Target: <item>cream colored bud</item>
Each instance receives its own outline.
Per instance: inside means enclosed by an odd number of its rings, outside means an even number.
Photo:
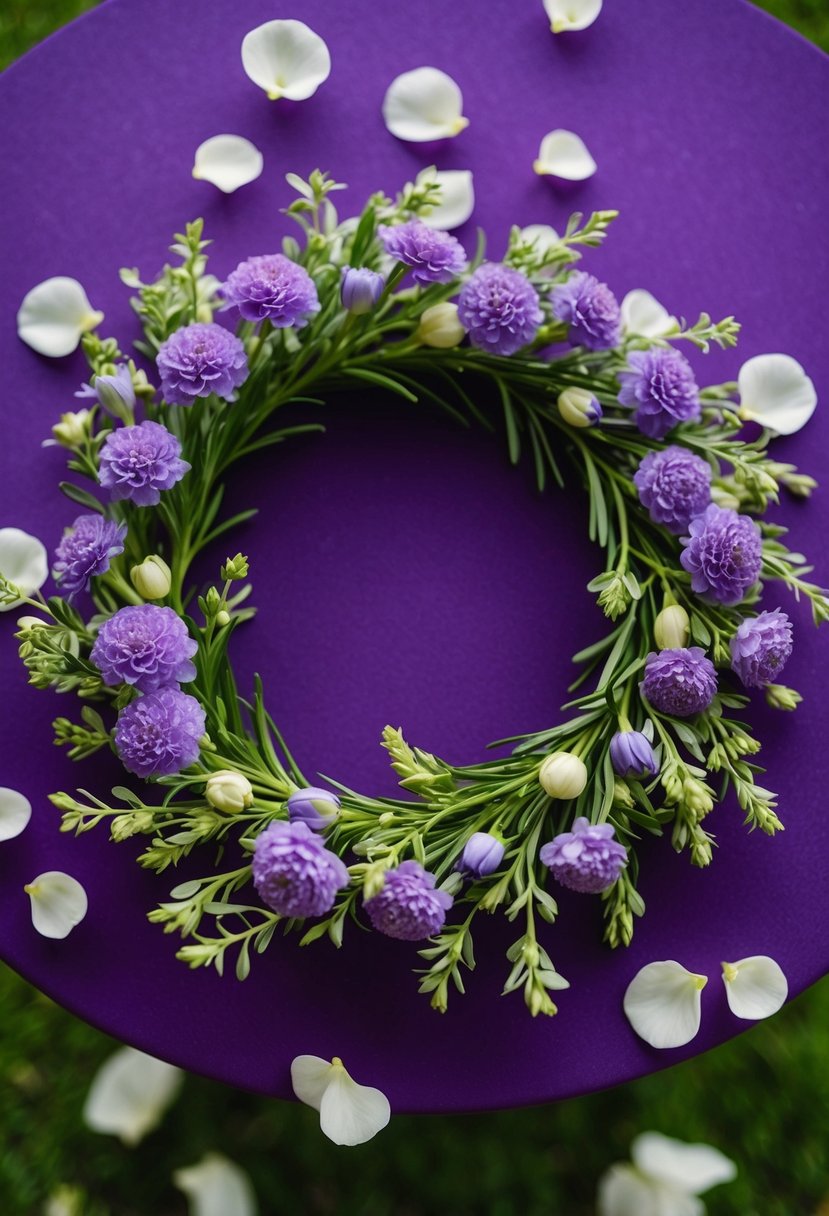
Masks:
[[[563,420],[568,424],[577,428],[586,428],[595,425],[602,416],[602,409],[595,396],[587,390],[576,387],[570,387],[560,393],[557,400],[558,410]]]
[[[216,624],[220,627],[225,627],[231,622],[231,616],[226,610],[222,609],[216,614]]]
[[[131,580],[138,593],[146,600],[157,600],[162,599],[170,593],[172,579],[171,572],[164,560],[156,555],[148,556],[140,565],[132,567],[130,574]]]
[[[89,431],[90,410],[83,409],[76,412],[67,412],[62,414],[59,422],[52,427],[52,434],[56,442],[68,448],[73,449],[77,447],[87,438]]]
[[[588,772],[582,760],[574,754],[564,751],[557,751],[548,756],[542,763],[539,773],[539,783],[550,797],[562,799],[572,799],[581,794],[587,784]]]
[[[449,302],[443,302],[428,308],[422,313],[415,337],[423,344],[434,348],[447,349],[459,345],[466,335],[466,331],[458,318],[458,309],[456,304]]]
[[[49,623],[39,618],[29,615],[18,618],[17,625],[19,630],[27,632],[32,629],[39,628],[49,628]]]
[[[205,794],[207,800],[215,809],[229,814],[238,813],[250,806],[253,801],[253,791],[250,781],[241,773],[231,770],[220,770],[211,774],[206,783]]]
[[[681,605],[673,604],[663,609],[657,616],[654,626],[654,635],[656,646],[660,649],[678,649],[687,647],[690,636],[690,619],[688,613]]]

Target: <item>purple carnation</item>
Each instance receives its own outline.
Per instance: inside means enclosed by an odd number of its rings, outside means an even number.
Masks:
[[[582,893],[593,894],[603,891],[615,882],[627,862],[627,852],[623,845],[614,839],[614,827],[606,823],[592,825],[586,817],[576,817],[570,832],[561,833],[540,849],[539,858],[558,882],[569,889]]]
[[[572,346],[580,345],[590,350],[604,350],[618,345],[621,339],[621,317],[620,306],[608,286],[586,272],[578,271],[570,275],[566,282],[555,287],[551,293],[552,312],[555,317],[569,326],[568,340]]]
[[[111,686],[123,683],[134,686],[142,692],[151,692],[161,687],[193,680],[197,673],[191,660],[197,651],[197,644],[189,635],[184,621],[169,607],[150,604],[123,607],[100,625],[90,656],[101,672],[104,683]]]
[[[138,506],[154,506],[160,501],[160,491],[171,489],[192,466],[181,459],[181,445],[177,437],[160,424],[152,421],[145,421],[137,425],[120,427],[109,433],[101,449],[99,459],[99,482],[104,488],[109,489],[113,500],[128,498]]]
[[[174,687],[168,686],[134,700],[121,711],[115,730],[115,741],[118,754],[126,769],[142,778],[167,776],[179,773],[198,759],[201,739],[205,732],[205,712],[197,700]]]
[[[65,533],[56,550],[52,576],[70,601],[76,594],[88,589],[92,577],[105,573],[109,568],[111,559],[123,552],[127,526],[111,521],[96,513],[79,516]]]
[[[413,268],[413,279],[419,283],[449,282],[466,268],[466,257],[463,248],[457,239],[447,233],[431,227],[419,219],[415,219],[393,227],[382,225],[378,228],[378,235],[387,253],[395,260]]]
[[[652,438],[661,439],[678,423],[698,420],[700,416],[699,392],[691,366],[681,353],[671,348],[654,348],[644,352],[632,352],[628,357],[629,369],[620,373],[621,388],[617,398],[621,405],[637,407],[635,417],[636,424],[643,433]]]
[[[759,527],[751,517],[739,514],[730,508],[722,508],[712,503],[688,525],[689,536],[680,539],[685,548],[680,557],[681,564],[691,575],[691,584],[694,591],[726,605],[734,605],[742,600],[746,591],[759,579],[762,563],[762,538]]]
[[[365,902],[364,907],[374,928],[391,937],[402,940],[415,941],[432,936],[443,927],[447,911],[452,905],[453,899],[447,892],[435,889],[435,876],[414,861],[405,861],[395,869],[386,872],[384,885],[378,894]]]
[[[499,263],[485,263],[477,269],[463,288],[458,299],[458,318],[475,346],[494,354],[508,356],[532,341],[543,318],[538,295],[528,278],[519,271]]]
[[[667,527],[671,532],[678,534],[686,530],[692,518],[704,511],[710,501],[711,468],[707,461],[680,446],[672,445],[663,450],[650,452],[644,457],[633,477],[642,505],[647,508],[652,520]]]
[[[646,659],[644,677],[640,686],[643,695],[656,710],[664,714],[677,717],[690,717],[707,709],[717,693],[717,679],[714,666],[700,647],[665,649],[659,652],[651,652]]]
[[[321,307],[314,282],[306,270],[283,254],[254,256],[242,262],[228,277],[221,289],[227,307],[237,306],[244,320],[259,322],[267,320],[276,328],[302,328]]]
[[[792,625],[786,613],[778,609],[771,611],[763,611],[757,616],[742,621],[730,643],[732,670],[737,674],[744,686],[758,688],[774,682],[793,651]]]
[[[660,770],[651,744],[647,737],[641,732],[629,730],[615,732],[610,743],[610,755],[614,770],[618,775],[639,778],[656,775]]]
[[[228,400],[234,400],[236,389],[246,380],[248,373],[247,357],[241,340],[217,323],[203,323],[197,322],[176,330],[159,348],[156,361],[161,380],[162,397],[170,404],[191,405],[194,399],[215,394]]]
[[[321,916],[332,909],[338,890],[348,885],[349,877],[347,867],[337,855],[325,848],[321,839],[303,822],[275,822],[260,833],[255,842],[252,864],[254,886],[261,899],[278,914],[287,917]]]

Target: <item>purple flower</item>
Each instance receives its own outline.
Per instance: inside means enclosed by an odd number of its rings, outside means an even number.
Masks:
[[[651,743],[643,733],[631,730],[615,732],[610,743],[610,755],[615,772],[622,777],[629,776],[641,779],[649,775],[654,776],[660,771]]]
[[[730,643],[732,670],[737,674],[744,686],[758,688],[774,682],[791,654],[793,646],[791,622],[786,613],[777,609],[772,611],[763,611],[757,616],[742,621]]]
[[[700,416],[699,392],[691,366],[681,353],[671,348],[655,348],[644,352],[633,352],[628,356],[629,370],[620,373],[621,388],[617,398],[621,405],[637,407],[635,417],[636,424],[642,432],[652,438],[661,439],[679,422],[696,421]]]
[[[202,323],[198,322],[178,329],[162,344],[155,359],[161,379],[161,394],[168,403],[180,405],[191,405],[194,399],[215,394],[228,400],[234,400],[236,389],[246,380],[248,373],[247,357],[241,340],[217,323]]]
[[[692,518],[704,511],[710,501],[711,468],[708,462],[680,446],[672,445],[663,450],[649,452],[643,459],[633,477],[642,505],[647,508],[652,520],[667,527],[675,535],[686,530]]]
[[[129,368],[125,364],[117,365],[114,375],[96,375],[93,384],[86,383],[73,395],[77,398],[94,399],[109,413],[116,417],[123,418],[131,416],[136,404],[136,397]]]
[[[448,282],[466,268],[466,258],[463,248],[456,238],[445,232],[436,230],[417,218],[393,227],[382,225],[378,228],[378,235],[387,253],[395,260],[413,268],[413,279],[419,283]]]
[[[127,526],[111,521],[96,513],[78,516],[64,534],[56,550],[53,571],[53,577],[69,600],[79,593],[88,589],[92,577],[105,573],[109,568],[111,559],[123,552]]]
[[[485,263],[477,269],[463,288],[458,299],[458,319],[467,330],[472,343],[482,349],[498,355],[508,356],[529,343],[535,336],[543,317],[537,292],[524,274],[503,264]]]
[[[314,282],[304,268],[282,254],[253,256],[239,264],[222,286],[221,291],[228,307],[237,306],[244,320],[255,322],[267,320],[276,328],[302,328],[321,307]]]
[[[395,869],[386,872],[384,885],[378,894],[365,902],[364,907],[374,928],[388,936],[402,940],[415,941],[432,936],[443,927],[447,910],[452,906],[453,899],[447,892],[435,889],[435,877],[415,861],[405,861]]]
[[[691,574],[691,586],[695,592],[726,605],[734,605],[742,600],[746,591],[759,579],[762,563],[762,539],[759,527],[751,517],[739,514],[730,508],[722,508],[712,503],[688,525],[689,536],[681,538],[681,544],[686,547],[680,556],[681,565]]]
[[[111,686],[123,683],[134,686],[142,692],[151,692],[161,687],[193,680],[197,673],[191,660],[197,651],[197,644],[189,635],[184,621],[169,607],[147,604],[123,607],[101,624],[90,656],[101,672],[104,683]]]
[[[561,833],[540,849],[539,858],[557,881],[567,888],[582,893],[594,894],[605,890],[616,881],[627,861],[627,852],[623,845],[614,839],[614,829],[609,823],[591,824],[586,817],[576,817],[570,832]]]
[[[171,489],[192,466],[181,459],[181,445],[177,437],[160,424],[149,420],[136,425],[117,428],[109,433],[101,449],[99,457],[99,483],[111,492],[111,498],[115,500],[127,498],[138,506],[154,506],[160,501],[160,491]]]
[[[303,822],[275,822],[260,833],[255,842],[252,864],[254,886],[261,899],[278,914],[287,917],[321,916],[332,909],[338,890],[348,885],[349,875],[345,865],[337,855],[325,848],[320,838]]]
[[[586,272],[578,271],[571,274],[566,282],[555,287],[551,293],[552,312],[555,317],[569,326],[568,340],[572,346],[580,345],[590,350],[604,350],[618,345],[621,339],[621,316],[619,304],[608,286]]]
[[[341,300],[343,307],[355,315],[363,315],[372,311],[379,301],[385,286],[385,279],[383,275],[367,268],[343,267],[341,274]]]
[[[469,839],[455,868],[478,878],[488,876],[497,870],[502,863],[505,851],[504,842],[489,833],[475,832]]]
[[[700,647],[664,649],[659,652],[651,652],[646,659],[644,677],[640,686],[644,697],[658,712],[677,717],[690,717],[707,709],[713,700],[717,690],[717,679],[714,666]]]
[[[335,794],[318,787],[306,787],[291,794],[287,800],[287,806],[290,822],[302,822],[315,831],[323,831],[337,819],[341,801]]]
[[[115,741],[118,754],[127,770],[143,778],[173,775],[188,767],[198,759],[201,739],[205,732],[205,713],[198,701],[175,687],[168,686],[135,699],[120,712],[115,732]]]

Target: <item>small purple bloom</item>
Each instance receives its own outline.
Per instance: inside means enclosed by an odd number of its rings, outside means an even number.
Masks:
[[[252,862],[253,878],[256,891],[265,904],[283,917],[304,917],[325,915],[333,906],[338,890],[349,884],[348,869],[337,855],[325,848],[320,838],[303,822],[274,822],[256,837]]]
[[[111,686],[123,683],[134,686],[142,692],[150,692],[164,686],[194,680],[197,671],[191,660],[197,651],[197,644],[189,635],[184,621],[169,607],[150,604],[123,607],[101,624],[90,657],[101,672],[104,683]]]
[[[621,317],[620,306],[608,286],[586,272],[578,271],[571,274],[566,282],[554,287],[550,295],[553,315],[569,326],[568,340],[572,346],[580,345],[590,350],[604,350],[618,345],[621,339]]]
[[[762,537],[759,527],[751,517],[739,514],[730,508],[722,508],[712,503],[705,511],[690,522],[687,537],[681,538],[681,544],[686,547],[680,556],[681,565],[691,574],[691,586],[695,592],[726,605],[734,605],[742,600],[746,592],[759,578],[762,565]]]
[[[576,818],[570,832],[561,833],[540,849],[539,856],[541,863],[548,867],[552,876],[562,885],[577,892],[591,894],[602,892],[615,882],[627,862],[627,852],[623,845],[614,839],[614,827],[606,823],[592,825],[587,818],[581,816]]]
[[[337,819],[341,801],[335,794],[318,787],[306,787],[291,794],[286,801],[290,822],[305,822],[312,830],[322,832]]]
[[[86,383],[73,395],[77,398],[94,399],[109,413],[116,417],[123,418],[130,416],[136,405],[136,397],[129,368],[125,364],[117,365],[114,375],[97,375],[92,384]]]
[[[526,276],[519,271],[499,263],[485,263],[478,268],[464,286],[458,298],[458,318],[469,333],[470,341],[476,346],[496,355],[509,356],[533,340],[543,319],[537,292]]]
[[[138,506],[154,506],[160,501],[160,491],[171,489],[192,467],[181,459],[181,445],[177,437],[160,424],[150,421],[145,421],[139,424],[117,428],[109,433],[101,449],[99,459],[99,482],[104,488],[109,489],[113,500],[128,498]]]
[[[487,876],[498,870],[503,860],[505,852],[504,842],[491,834],[483,832],[475,832],[469,839],[455,868],[478,878]]]
[[[414,219],[394,227],[382,225],[378,228],[378,236],[386,252],[395,260],[413,268],[413,278],[416,282],[425,284],[450,281],[466,268],[466,256],[460,242],[448,233],[435,229],[418,219]]]
[[[363,315],[372,311],[380,300],[385,286],[385,279],[383,275],[368,268],[343,267],[341,274],[341,301],[344,308],[355,315]]]
[[[655,348],[642,352],[632,352],[628,357],[629,370],[620,373],[621,388],[617,398],[621,405],[636,407],[635,421],[640,430],[651,438],[661,439],[678,423],[698,420],[701,412],[698,389],[691,366],[681,353],[671,348]]]
[[[758,688],[774,682],[790,656],[793,648],[791,621],[785,612],[777,609],[772,611],[763,611],[759,615],[742,621],[730,643],[732,669],[746,687]]]
[[[400,940],[415,941],[430,937],[439,931],[444,924],[447,910],[452,906],[453,899],[447,892],[435,889],[435,877],[415,861],[405,861],[395,869],[386,872],[384,885],[380,892],[365,902],[364,906],[374,928],[389,936]]]
[[[127,528],[96,513],[78,516],[65,533],[56,550],[52,576],[70,601],[76,594],[88,589],[92,577],[105,573],[109,568],[111,560],[123,552]]]
[[[652,745],[646,736],[641,732],[630,730],[615,732],[610,743],[610,755],[614,770],[620,777],[630,776],[641,779],[649,775],[654,776],[660,771]]]
[[[676,535],[687,529],[691,519],[705,510],[710,501],[711,468],[707,461],[678,445],[672,445],[663,450],[649,452],[643,459],[633,477],[642,505],[646,507],[653,521],[662,524]]]
[[[197,322],[176,330],[161,346],[156,357],[156,362],[160,376],[162,397],[170,404],[191,405],[195,398],[206,397],[214,394],[231,401],[235,398],[235,390],[246,380],[248,373],[247,355],[240,339],[215,322],[203,323]]]
[[[244,320],[255,322],[267,320],[276,328],[302,328],[321,307],[314,282],[306,270],[283,254],[254,256],[242,262],[228,277],[221,289],[227,307],[237,306]]]
[[[668,649],[650,653],[646,659],[644,677],[640,687],[645,698],[656,710],[664,714],[677,717],[690,717],[707,709],[713,700],[717,690],[717,676],[713,665],[700,647]]]
[[[143,778],[168,776],[179,773],[198,759],[201,739],[205,732],[205,712],[195,698],[172,686],[167,686],[135,699],[120,712],[115,732],[115,741],[118,754],[127,770]]]

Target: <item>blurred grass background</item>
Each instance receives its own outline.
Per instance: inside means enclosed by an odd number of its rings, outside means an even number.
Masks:
[[[707,1055],[635,1083],[565,1103],[494,1114],[424,1118],[397,1116],[376,1141],[356,1149],[337,1149],[321,1137],[316,1114],[304,1107],[266,1100],[191,1076],[162,1126],[134,1150],[85,1129],[80,1117],[91,1076],[117,1044],[65,1012],[0,964],[0,1216],[48,1216],[47,1201],[64,1184],[74,1189],[72,1216],[183,1216],[187,1205],[170,1181],[173,1170],[196,1162],[208,1150],[219,1150],[251,1173],[263,1215],[432,1216],[438,1211],[460,1216],[585,1216],[593,1212],[597,1178],[614,1161],[627,1159],[630,1141],[640,1130],[655,1129],[684,1140],[711,1142],[739,1163],[738,1181],[713,1191],[706,1200],[710,1216],[829,1216],[829,977],[789,1005],[775,1017]],[[4,67],[45,36],[94,5],[94,0],[3,0],[0,9],[0,67]],[[829,51],[829,4],[824,0],[761,0],[761,6]]]

